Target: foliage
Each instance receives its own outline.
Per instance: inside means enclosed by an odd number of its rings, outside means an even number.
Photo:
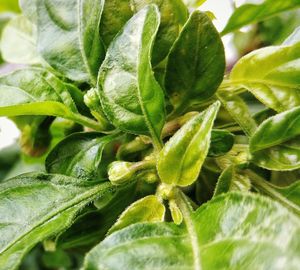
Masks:
[[[0,116],[10,117],[21,131],[20,147],[10,147],[0,152],[0,269],[80,269],[84,270],[137,269],[194,269],[199,270],[230,269],[297,269],[300,264],[300,172],[300,28],[282,30],[278,39],[268,39],[271,46],[257,49],[238,60],[231,71],[226,71],[225,54],[221,37],[213,23],[209,12],[200,11],[203,1],[161,0],[19,0],[22,14],[17,15],[18,8],[14,1],[5,1],[0,6],[1,10],[15,12],[0,18],[0,28],[2,35],[0,45],[4,61],[11,64],[23,64],[21,68],[0,77]],[[283,11],[295,9],[300,6],[299,0],[283,1],[267,0],[260,4],[247,4],[237,8],[222,33],[226,34],[248,24],[278,18]]]

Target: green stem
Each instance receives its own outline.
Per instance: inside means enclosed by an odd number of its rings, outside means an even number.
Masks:
[[[194,261],[194,269],[197,270],[202,270],[201,263],[200,250],[198,237],[197,233],[196,226],[192,217],[193,209],[190,203],[184,193],[180,190],[176,188],[174,191],[174,197],[175,201],[181,212],[188,231],[189,236],[190,236],[193,253]]]
[[[299,207],[289,200],[283,196],[272,187],[272,185],[263,178],[252,171],[250,170],[246,170],[247,175],[248,175],[252,182],[253,186],[263,193],[267,195],[276,200],[288,208],[295,213],[299,215],[300,215],[300,211]]]

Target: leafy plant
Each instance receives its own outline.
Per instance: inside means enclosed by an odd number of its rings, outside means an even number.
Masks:
[[[1,41],[1,53],[6,63],[19,63],[25,66],[0,77],[0,116],[10,117],[22,131],[20,148],[13,147],[3,150],[0,159],[0,269],[82,269],[86,270],[117,269],[291,269],[298,269],[300,264],[300,143],[300,28],[280,44],[256,50],[238,60],[231,72],[225,72],[226,61],[222,40],[212,21],[211,13],[200,11],[203,1],[135,0],[68,0],[20,0],[22,15],[15,15],[5,21]],[[236,10],[222,33],[226,34],[248,24],[262,20],[299,6],[299,1],[281,1],[267,0],[259,5],[244,5]]]

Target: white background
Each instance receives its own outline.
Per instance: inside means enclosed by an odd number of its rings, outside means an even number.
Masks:
[[[221,31],[225,25],[232,12],[232,2],[234,1],[228,0],[209,0],[201,6],[201,10],[205,11],[208,10],[214,13],[216,19],[214,22],[217,28]],[[19,135],[19,131],[12,122],[5,118],[0,118],[0,149],[9,145],[16,142]],[[229,35],[223,38],[226,49],[226,56],[228,60],[233,59],[235,54],[234,49],[231,45],[231,36]],[[5,72],[5,68],[1,68],[0,73]],[[236,1],[240,3],[244,1],[242,1]]]

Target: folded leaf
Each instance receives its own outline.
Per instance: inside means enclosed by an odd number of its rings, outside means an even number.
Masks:
[[[40,115],[58,116],[75,121],[84,125],[87,125],[99,130],[98,124],[92,120],[79,114],[70,92],[74,93],[74,89],[69,92],[69,85],[65,84],[54,75],[45,69],[37,68],[26,68],[24,69],[15,71],[7,75],[0,77],[0,116]]]
[[[13,63],[24,64],[38,64],[43,61],[39,54],[37,50],[36,39],[36,26],[31,23],[26,17],[22,16],[17,16],[10,20],[3,30],[1,38],[1,51],[3,59],[7,62]]]
[[[292,170],[300,168],[300,106],[293,109],[269,118],[261,124],[250,140],[250,151],[252,155],[252,161],[259,166],[265,168],[272,170]]]
[[[177,226],[170,223],[148,224],[140,224],[131,226],[115,233],[110,236],[92,250],[86,257],[83,270],[98,270],[129,269],[134,270],[147,269],[200,269],[204,270],[219,269],[229,270],[234,269],[242,269],[247,270],[260,269],[264,270],[275,269],[280,265],[281,269],[296,270],[300,262],[300,251],[299,246],[300,220],[294,215],[277,203],[263,197],[236,193],[220,196],[199,208],[196,212],[192,214],[189,226],[194,230],[188,230],[183,226]],[[193,240],[196,245],[192,245]]]
[[[279,13],[296,8],[300,7],[300,0],[286,0],[282,1],[272,0],[266,0],[261,4],[246,4],[236,9],[222,32],[223,35],[236,30],[246,25],[264,20],[269,17],[273,16]]]
[[[104,136],[99,133],[94,132],[92,133],[78,133],[70,135],[55,146],[46,159],[46,168],[47,172],[61,174],[89,180],[99,180],[104,177],[101,173],[100,166],[102,159],[102,154],[105,146],[117,137],[113,135],[109,136]]]
[[[19,176],[3,183],[0,186],[0,268],[4,270],[9,269],[16,269],[24,255],[39,242],[51,236],[53,236],[63,231],[70,226],[78,211],[86,205],[97,198],[108,192],[112,192],[113,188],[110,183],[104,183],[100,184],[87,182],[73,178],[60,175],[50,175],[39,173],[33,173]]]
[[[189,105],[196,104],[201,102],[213,96],[223,79],[225,67],[225,58],[223,45],[220,37],[209,17],[204,13],[195,11],[190,17],[172,48],[168,60],[165,82],[166,89],[172,104],[179,113]]]
[[[52,67],[60,72],[70,79],[76,81],[89,81],[95,85],[96,79],[100,65],[104,57],[104,48],[99,33],[99,27],[104,1],[102,0],[71,0],[67,1],[55,0],[40,0],[36,2],[38,19],[37,21],[38,31],[38,48],[43,57]]]
[[[195,116],[182,127],[166,144],[160,153],[157,165],[158,172],[162,182],[169,184],[183,186],[187,186],[193,183],[197,178],[200,172],[203,163],[209,151],[212,127],[220,106],[220,102],[216,102],[205,111]]]
[[[300,34],[300,27],[281,45],[268,47],[253,51],[253,52],[240,59],[233,69],[230,76],[230,82],[238,88],[244,87],[266,106],[278,112],[282,112],[293,108],[300,105]]]
[[[164,220],[165,212],[165,206],[160,201],[157,196],[153,195],[148,196],[143,198],[135,202],[126,209],[119,218],[109,231],[109,234],[124,228],[128,226],[136,223],[149,222],[161,222]]]
[[[164,97],[163,92],[156,80],[151,69],[151,53],[152,47],[159,25],[159,14],[157,9],[154,5],[150,5],[140,11],[127,23],[122,31],[117,36],[111,44],[109,48],[105,59],[101,67],[100,71],[98,84],[102,105],[107,116],[114,125],[122,130],[136,134],[151,135],[156,146],[160,144],[160,135],[164,122]]]

